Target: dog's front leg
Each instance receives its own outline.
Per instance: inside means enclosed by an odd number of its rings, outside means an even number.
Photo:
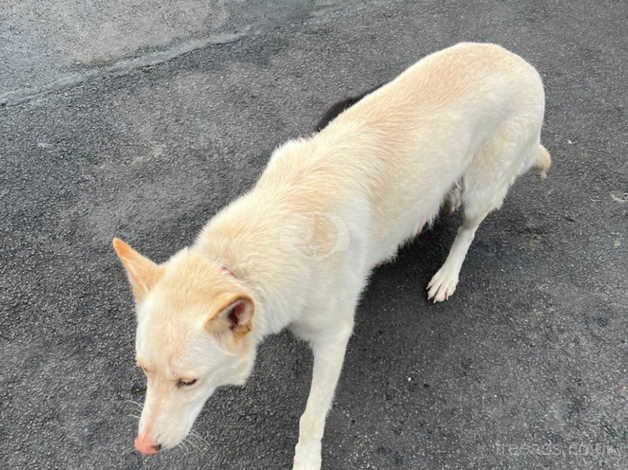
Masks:
[[[323,436],[326,417],[331,406],[336,385],[340,376],[346,348],[351,331],[338,334],[311,343],[314,357],[313,372],[311,387],[305,410],[300,419],[299,438],[295,451],[293,470],[319,470],[321,466],[321,441]]]

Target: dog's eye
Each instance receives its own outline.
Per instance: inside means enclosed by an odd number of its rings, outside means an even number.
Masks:
[[[197,381],[197,379],[186,380],[180,379],[176,382],[177,387],[181,387],[190,386],[196,383]]]

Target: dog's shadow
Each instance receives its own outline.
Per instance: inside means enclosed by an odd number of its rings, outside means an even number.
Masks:
[[[452,321],[448,315],[457,311],[455,296],[445,303],[433,304],[427,300],[426,286],[433,275],[444,262],[458,227],[457,216],[439,218],[434,226],[427,229],[412,241],[401,248],[396,259],[377,268],[374,272],[358,308],[354,333],[347,353],[344,380],[350,383],[368,382],[371,387],[382,377],[394,381],[396,371],[403,372],[405,361],[411,367],[417,366],[417,357],[412,355],[411,350],[431,342],[431,334],[436,333],[440,339],[446,339]],[[407,375],[396,377],[407,381]],[[422,365],[429,367],[431,362]]]

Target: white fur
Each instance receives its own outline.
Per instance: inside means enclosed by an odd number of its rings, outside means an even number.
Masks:
[[[341,114],[327,128],[310,138],[291,141],[276,149],[256,187],[223,210],[210,221],[191,248],[163,265],[169,281],[155,284],[140,307],[137,351],[141,361],[154,363],[163,388],[160,409],[156,411],[150,382],[139,434],[150,432],[167,447],[175,446],[187,434],[203,403],[218,385],[244,382],[254,363],[256,346],[268,335],[287,327],[310,344],[314,354],[313,378],[306,408],[301,418],[293,468],[301,470],[321,468],[321,440],[349,338],[352,333],[356,305],[373,267],[394,257],[398,247],[435,218],[448,192],[454,187],[453,204],[464,206],[464,221],[445,263],[429,283],[429,299],[443,302],[455,291],[461,267],[478,225],[489,212],[499,207],[515,178],[534,166],[545,172],[549,166],[549,156],[539,142],[544,109],[544,92],[538,72],[519,57],[493,44],[461,44],[426,57],[393,80]],[[226,284],[224,290],[245,292],[255,305],[251,332],[238,342],[229,340],[229,332],[207,335],[206,316],[184,300],[177,300],[177,316],[185,312],[188,322],[166,322],[173,314],[175,292],[161,292],[179,278],[194,293],[208,284]],[[200,378],[196,391],[174,390],[166,383],[177,375],[176,367]],[[160,371],[167,355],[169,362],[177,358],[168,375]],[[211,310],[213,294],[205,294],[207,311]],[[219,269],[225,266],[236,275],[232,278]],[[177,408],[183,403],[190,403],[183,412]],[[213,359],[199,363],[198,357]]]

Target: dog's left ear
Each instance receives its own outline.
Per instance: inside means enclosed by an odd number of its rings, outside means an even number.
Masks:
[[[255,308],[253,300],[247,295],[243,293],[232,293],[225,294],[217,299],[216,306],[210,314],[204,325],[207,332],[215,336],[221,345],[228,351],[232,353],[236,353],[241,350],[244,343],[245,338],[252,329],[252,322]]]
[[[163,274],[163,267],[159,266],[149,259],[143,256],[126,243],[118,238],[114,238],[112,242],[113,247],[126,271],[133,293],[136,303],[140,303],[146,296]]]

